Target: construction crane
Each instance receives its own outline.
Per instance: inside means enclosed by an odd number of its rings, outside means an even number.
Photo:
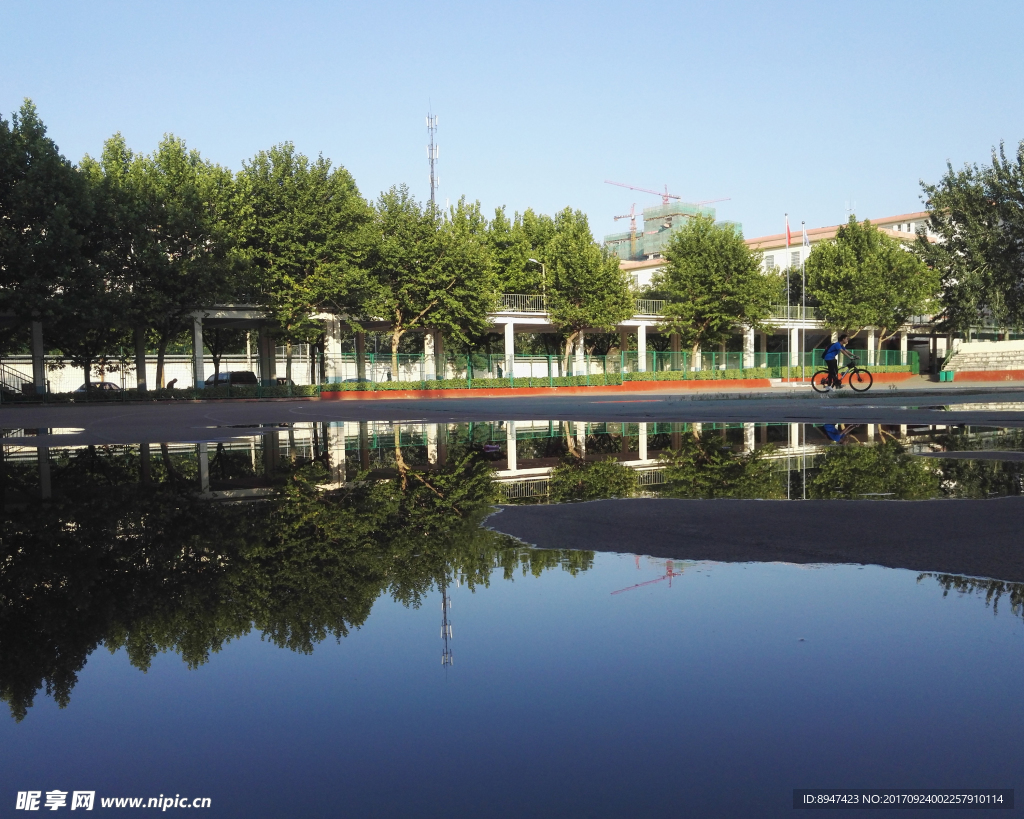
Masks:
[[[630,185],[605,179],[605,183],[614,185],[641,192],[647,193],[661,197],[664,205],[668,205],[671,199],[682,200],[681,196],[669,193],[666,184],[663,192]],[[718,198],[720,199],[706,200],[692,204],[701,205],[730,200],[730,198]]]
[[[636,224],[635,203],[632,204],[630,212],[627,214],[612,217],[617,221],[621,219],[630,218],[630,258],[634,257],[636,250]]]
[[[639,588],[658,583],[666,579],[669,581],[669,588],[672,584],[672,578],[683,575],[683,571],[675,572],[673,561],[669,560],[666,563],[666,572],[663,576],[622,589],[611,592],[612,595],[618,594]]]

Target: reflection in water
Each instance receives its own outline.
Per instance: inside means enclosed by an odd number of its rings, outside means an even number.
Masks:
[[[442,664],[452,664],[448,585],[486,586],[495,570],[510,580],[515,572],[586,571],[594,558],[590,552],[532,550],[478,525],[495,502],[552,503],[635,496],[686,498],[980,498],[1021,493],[1021,462],[921,459],[914,452],[1022,449],[1021,433],[967,428],[913,429],[866,427],[839,432],[841,443],[819,428],[788,424],[595,424],[523,421],[439,425],[360,422],[231,431],[242,436],[196,444],[60,448],[2,446],[3,554],[0,563],[0,696],[20,721],[41,689],[65,706],[90,653],[98,646],[125,650],[132,665],[145,671],[159,652],[174,651],[193,669],[230,641],[255,630],[279,647],[307,653],[329,636],[339,639],[363,624],[381,594],[414,608],[435,588],[442,592]],[[1015,614],[1021,614],[1022,585],[937,576],[946,590],[984,594],[994,606],[1006,595]],[[662,576],[634,586],[670,581],[681,572],[668,563]]]
[[[497,497],[489,465],[470,450],[452,452],[445,465],[429,472],[407,468],[398,476],[362,476],[332,489],[330,466],[317,459],[279,464],[270,476],[278,493],[273,501],[213,503],[196,488],[204,481],[202,460],[166,450],[143,471],[139,452],[86,448],[56,457],[51,476],[53,500],[8,507],[3,518],[3,565],[0,571],[0,693],[17,720],[24,717],[40,687],[64,706],[90,653],[100,644],[112,651],[124,647],[132,665],[145,671],[159,652],[176,651],[191,668],[199,666],[226,643],[255,629],[279,647],[307,653],[328,635],[339,639],[364,623],[376,598],[385,593],[407,606],[417,607],[433,587],[452,582],[485,587],[495,569],[508,579],[518,570],[535,574],[557,566],[574,573],[589,567],[592,554],[533,551],[477,525]],[[254,476],[236,452],[221,462],[210,461],[209,475],[241,474],[249,482]]]

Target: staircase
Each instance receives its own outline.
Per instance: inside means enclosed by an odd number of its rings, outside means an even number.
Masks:
[[[19,372],[4,364],[0,364],[0,393],[3,399],[11,399],[22,395],[29,392],[35,392],[31,379],[23,375]]]
[[[952,370],[958,372],[1024,370],[1024,340],[1013,341],[989,341],[963,342],[956,348],[943,365],[943,370]]]

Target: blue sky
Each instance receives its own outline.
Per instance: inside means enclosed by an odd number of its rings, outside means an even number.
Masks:
[[[309,155],[320,153],[349,168],[366,197],[405,181],[420,198],[428,195],[424,117],[430,104],[439,117],[441,197],[478,199],[486,209],[554,211],[569,205],[587,212],[596,236],[627,227],[610,217],[656,203],[657,198],[602,184],[606,178],[676,192],[691,201],[731,197],[717,206],[719,217],[741,221],[747,237],[781,231],[784,213],[813,227],[840,222],[851,199],[862,218],[919,210],[919,179],[937,180],[947,162],[987,161],[991,145],[1024,139],[1022,4],[1009,2],[710,3],[512,2],[441,3],[65,2],[6,0],[0,5],[0,110],[5,116],[31,96],[63,152],[76,160],[119,130],[135,150],[151,151],[163,133],[174,132],[213,160],[236,169],[257,150],[288,139]]]

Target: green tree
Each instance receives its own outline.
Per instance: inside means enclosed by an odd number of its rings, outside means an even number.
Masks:
[[[818,499],[854,499],[869,496],[885,496],[900,500],[928,499],[939,496],[939,472],[925,459],[917,458],[908,453],[903,445],[893,439],[873,446],[843,446],[828,449],[813,478],[808,485],[809,496]]]
[[[634,315],[635,305],[629,277],[620,269],[618,258],[607,254],[594,240],[585,213],[567,208],[556,215],[550,240],[547,245],[548,310],[551,320],[564,334],[564,367],[569,370],[572,351],[578,344],[582,344],[585,331],[590,328],[612,331],[620,322]]]
[[[1024,191],[1024,144],[1022,140],[1015,155],[1008,158],[1002,145],[992,151],[992,161],[990,166],[967,165],[959,171],[948,164],[946,173],[936,185],[921,183],[930,215],[930,229],[941,240],[933,242],[920,234],[917,245],[919,255],[939,274],[941,285],[942,327],[950,332],[966,333],[971,326],[987,319],[1005,327],[1021,328],[1024,324],[1024,288],[1021,271],[1024,267],[1024,219],[1020,206]]]
[[[665,252],[667,266],[652,280],[652,288],[666,300],[662,332],[679,334],[683,342],[696,356],[698,349],[719,344],[728,339],[735,325],[740,324],[757,329],[766,329],[779,288],[779,276],[760,272],[760,254],[749,249],[735,226],[728,224],[716,224],[712,218],[699,216],[688,220],[673,236]]]
[[[570,455],[551,471],[549,482],[550,501],[556,503],[593,500],[608,498],[622,498],[634,496],[638,487],[638,474],[634,469],[623,465],[611,458],[588,462],[580,458]]]
[[[367,277],[366,296],[358,309],[361,321],[387,320],[391,325],[392,370],[397,378],[399,345],[403,336],[414,331],[432,329],[465,344],[488,328],[488,313],[497,305],[496,278],[491,262],[486,236],[486,224],[477,205],[470,205],[463,199],[446,214],[430,205],[421,208],[404,185],[393,188],[380,196],[374,213],[373,240],[366,264]]]
[[[878,327],[880,332],[879,344],[895,335],[911,316],[925,312],[938,292],[938,275],[896,240],[887,236],[867,221],[859,224],[852,215],[847,224],[840,227],[835,241],[816,245],[805,263],[808,280],[808,291],[819,304],[818,309],[828,327],[855,336],[866,327]]]
[[[354,310],[360,297],[361,265],[365,255],[370,210],[349,172],[321,156],[312,162],[288,141],[261,152],[244,165],[238,177],[239,197],[238,232],[241,251],[255,272],[256,286],[270,310],[287,350],[287,378],[291,377],[292,343],[313,343],[320,340],[324,328],[315,315],[322,312],[346,313]]]
[[[80,362],[95,352],[115,314],[106,311],[108,288],[95,258],[96,229],[94,196],[88,181],[60,152],[48,135],[34,105],[27,98],[9,123],[0,117],[0,310],[12,313],[23,322],[41,320],[49,343],[66,348]],[[87,342],[78,346],[78,332],[90,336]]]
[[[766,447],[747,453],[740,453],[722,447],[721,435],[711,429],[691,436],[683,436],[678,449],[662,453],[660,457],[665,464],[666,483],[660,491],[663,496],[679,498],[744,498],[775,499],[784,498],[786,493],[784,480],[774,469],[770,456],[774,447]]]
[[[516,213],[512,220],[507,217],[503,208],[498,208],[487,229],[487,238],[500,292],[504,293],[534,295],[546,292],[545,266],[548,262],[549,246],[554,233],[554,221],[546,215],[537,215],[530,208],[522,215]]]

